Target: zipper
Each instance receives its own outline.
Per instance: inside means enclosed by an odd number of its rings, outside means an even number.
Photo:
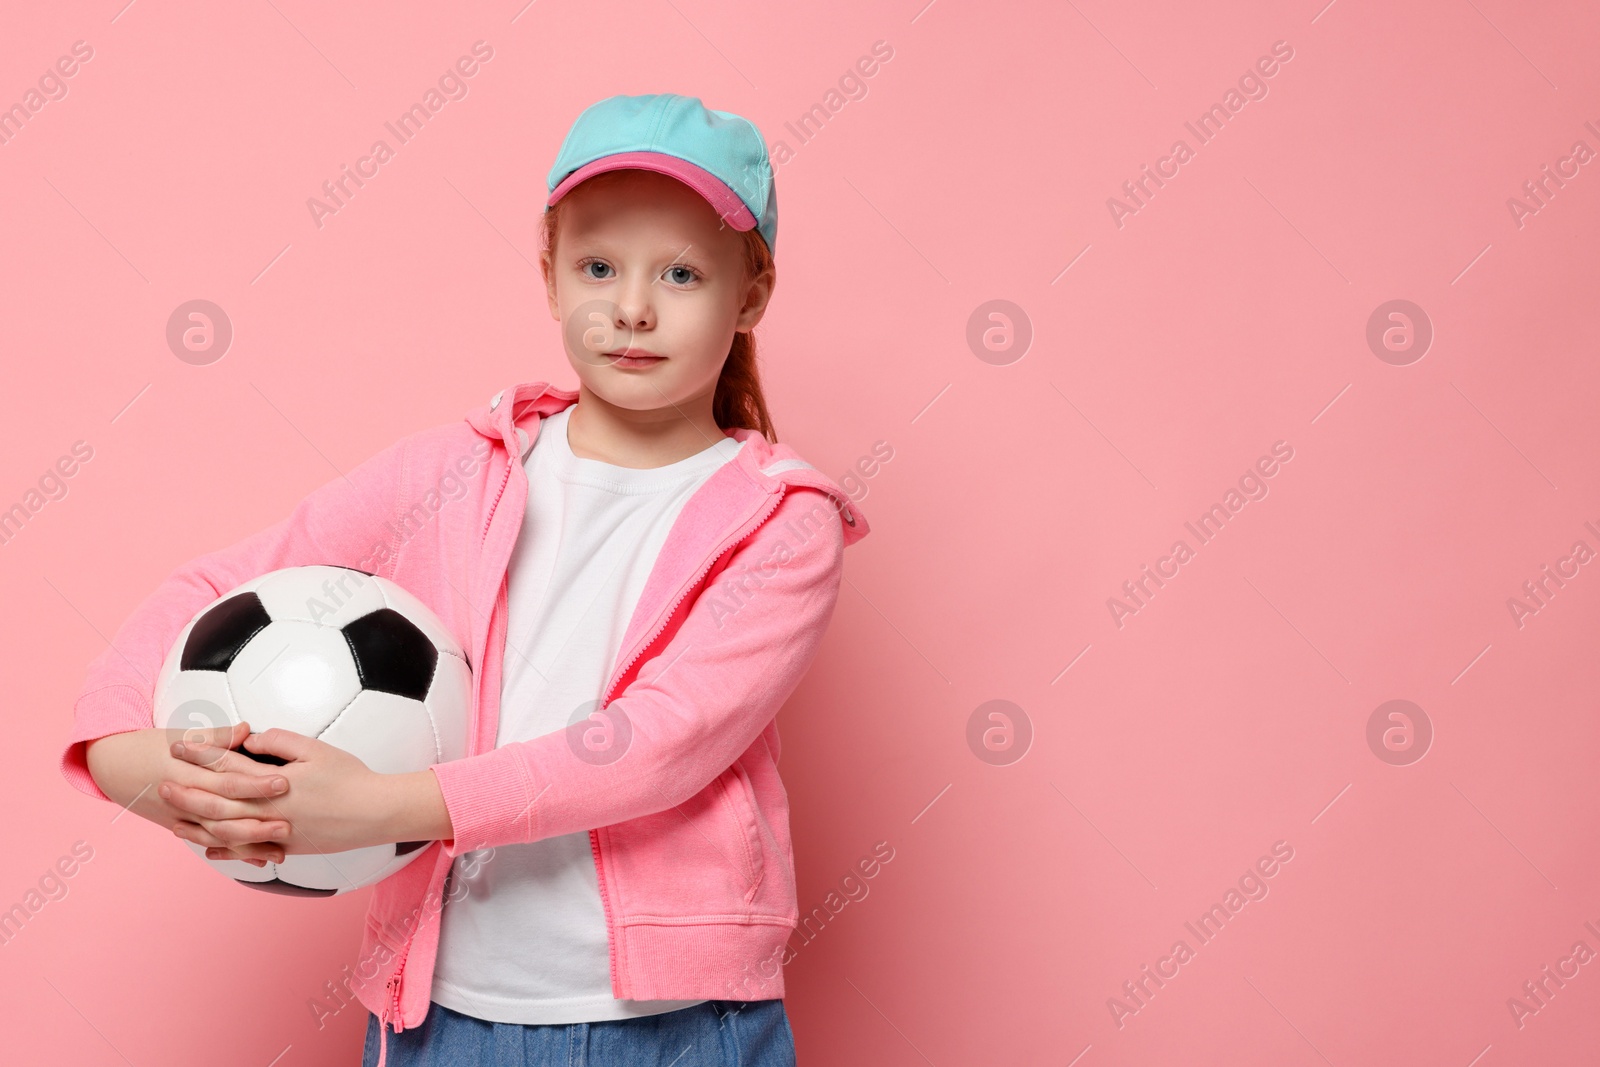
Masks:
[[[753,520],[746,520],[737,532],[722,543],[693,578],[687,582],[654,629],[613,676],[604,693],[598,711],[609,705],[612,693],[618,682],[664,631],[689,593],[721,558],[769,518],[781,502],[788,486],[780,481],[778,492]],[[598,889],[602,902],[607,925],[610,974],[614,989],[618,986],[616,943],[618,938],[599,845],[599,832],[596,828],[589,831],[591,848],[596,868]]]
[[[486,544],[487,535],[490,528],[495,511],[509,481],[511,465],[510,458],[511,449],[508,444],[508,464],[499,490],[485,520],[484,527],[480,535],[480,547]],[[534,444],[541,429],[545,416],[540,416],[535,422],[535,430],[530,437],[529,448]],[[527,399],[536,400],[544,395],[549,390],[547,389]],[[522,457],[519,452],[517,459],[519,465]],[[512,425],[515,431],[515,419]],[[513,399],[513,406],[517,402]]]
[[[380,1024],[386,1027],[391,1020],[394,1024],[394,1032],[398,1034],[405,1029],[400,1012],[400,986],[407,957],[413,940],[408,937],[402,948],[394,971],[387,983],[387,991],[390,996],[387,1018],[380,1018]],[[499,489],[488,511],[480,538],[480,549],[485,546],[494,515],[508,485],[513,463],[508,449],[508,460]],[[501,592],[505,586],[502,577]]]
[[[613,988],[617,987],[617,960],[616,943],[618,935],[615,929],[613,915],[600,851],[598,828],[589,831],[589,838],[597,876],[597,884],[603,907],[608,934],[608,965]]]
[[[763,523],[780,504],[788,486],[780,482],[780,488],[769,504],[753,521],[747,521],[736,534],[725,540],[694,577],[686,583],[656,627],[613,676],[603,696],[600,709],[609,704],[612,692],[618,682],[664,630],[688,594],[724,555]]]
[[[483,529],[480,536],[480,549],[485,546],[488,532],[499,503],[509,482],[511,465],[508,454],[508,464],[503,477],[501,485],[487,515]]]
[[[390,1011],[389,1015],[395,1024],[393,1032],[398,1033],[404,1029],[402,1020],[400,1016],[400,995],[399,988],[405,963],[412,942],[409,936],[402,948],[395,970],[387,984],[391,997]],[[379,1020],[386,1026],[389,1020]]]
[[[415,933],[413,933],[403,944],[395,969],[387,983],[387,989],[390,995],[389,1016],[395,1023],[394,1032],[398,1034],[405,1029],[400,1013],[400,995],[399,986],[402,980],[404,968]],[[491,609],[491,623],[496,610],[504,612],[505,608],[504,597],[505,584],[502,580],[495,607]],[[474,672],[474,685],[481,685],[479,672]],[[446,881],[450,875],[450,868],[446,869]],[[380,1019],[380,1023],[387,1023],[386,1019]]]

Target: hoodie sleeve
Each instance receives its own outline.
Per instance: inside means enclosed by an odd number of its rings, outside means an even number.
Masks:
[[[607,707],[624,715],[631,735],[623,757],[603,766],[578,758],[585,722],[527,741],[508,743],[486,753],[433,765],[455,835],[443,845],[447,855],[505,844],[529,842],[633,819],[672,808],[705,788],[753,743],[798,685],[813,660],[831,618],[842,577],[843,532],[831,497],[808,488],[791,488],[766,522],[729,556],[726,568],[696,595],[680,627]],[[794,530],[812,531],[798,541]]]
[[[389,575],[393,570],[391,522],[402,494],[409,438],[402,439],[345,474],[334,478],[305,497],[285,519],[228,547],[197,557],[174,570],[125,618],[108,647],[91,662],[74,707],[73,731],[60,760],[61,771],[69,783],[90,796],[110,800],[88,773],[85,743],[108,734],[152,728],[154,682],[174,640],[196,613],[229,590],[254,577],[284,567],[320,564],[346,566]]]

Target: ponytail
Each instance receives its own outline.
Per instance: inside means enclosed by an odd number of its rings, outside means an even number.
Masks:
[[[760,383],[756,342],[753,331],[736,332],[716,387],[713,403],[713,416],[719,428],[741,427],[758,431],[771,443],[777,443],[776,432],[772,425]],[[773,269],[773,259],[764,239],[753,229],[744,233],[746,249],[746,281],[760,276],[763,271]]]

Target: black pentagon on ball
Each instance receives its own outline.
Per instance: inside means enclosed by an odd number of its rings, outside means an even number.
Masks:
[[[385,692],[422,701],[426,698],[437,666],[438,653],[431,640],[413,623],[398,611],[386,607],[372,612],[344,626],[342,632],[351,650],[363,689]]]
[[[246,644],[272,621],[264,605],[255,592],[246,592],[226,599],[206,611],[194,624],[185,643],[180,664],[182,670],[201,670],[226,671]]]
[[[313,897],[328,897],[336,894],[336,890],[312,888],[296,885],[275,878],[264,882],[253,882],[240,879],[235,879],[239,884],[266,892],[290,896]]]

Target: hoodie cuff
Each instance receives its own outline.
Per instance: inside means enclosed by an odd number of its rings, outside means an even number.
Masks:
[[[431,767],[436,777],[451,821],[453,840],[442,843],[445,854],[454,857],[465,852],[507,844],[534,841],[532,796],[529,775],[514,743],[478,755],[436,764]]]
[[[69,784],[90,796],[112,802],[95,782],[88,770],[86,754],[87,742],[112,734],[152,728],[153,711],[141,692],[136,687],[125,685],[110,685],[83,695],[76,703],[74,713],[74,732],[61,758],[60,769]]]

